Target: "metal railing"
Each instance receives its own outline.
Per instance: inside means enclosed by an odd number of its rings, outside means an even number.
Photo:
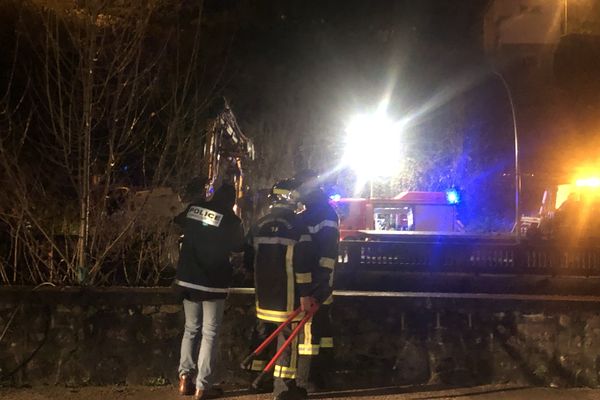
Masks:
[[[462,273],[479,274],[525,274],[563,276],[600,276],[600,245],[592,245],[566,246],[554,243],[534,244],[520,244],[481,239],[455,241],[437,239],[429,241],[386,242],[380,241],[345,241],[340,244],[339,270],[418,272]]]

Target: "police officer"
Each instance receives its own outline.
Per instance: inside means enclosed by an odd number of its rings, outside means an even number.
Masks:
[[[326,294],[326,285],[320,285],[316,279],[317,263],[310,235],[295,212],[298,196],[296,189],[297,183],[293,180],[285,180],[274,185],[270,195],[271,206],[268,214],[259,220],[249,234],[248,243],[253,250],[245,252],[247,256],[252,254],[251,258],[254,268],[256,295],[256,311],[258,319],[264,323],[277,325],[286,320],[293,311],[300,305],[304,311],[315,310]],[[274,370],[274,392],[276,400],[298,400],[307,398],[305,389],[297,385],[295,380],[297,372],[297,338],[286,350],[276,364]],[[277,344],[279,349],[289,336],[297,323],[290,324],[279,336]],[[301,313],[298,320],[302,318]]]
[[[330,204],[328,196],[322,191],[319,177],[314,171],[306,170],[296,175],[295,179],[299,184],[300,200],[304,205],[305,209],[300,215],[303,222],[307,227],[315,248],[318,263],[317,274],[320,280],[325,281],[327,290],[322,304],[310,323],[305,324],[304,343],[300,345],[299,350],[300,357],[299,364],[301,373],[298,377],[299,384],[309,389],[309,391],[330,386],[328,379],[333,365],[333,342],[330,310],[333,300],[332,293],[334,269],[338,255],[339,235],[339,219],[337,213]],[[304,367],[304,364],[311,364],[310,368]],[[307,371],[310,371],[310,376],[306,375]]]
[[[235,189],[229,185],[223,185],[215,192],[211,201],[196,200],[189,205],[186,210],[175,218],[175,222],[183,227],[184,234],[174,286],[182,293],[185,318],[185,328],[181,346],[179,369],[180,382],[179,389],[180,394],[187,395],[195,394],[194,399],[198,400],[218,397],[223,394],[221,389],[213,386],[215,382],[215,366],[218,336],[224,311],[224,303],[232,277],[232,267],[229,258],[232,253],[242,251],[244,242],[244,231],[240,220],[233,212],[236,195]],[[201,342],[198,351],[198,342],[201,336]]]

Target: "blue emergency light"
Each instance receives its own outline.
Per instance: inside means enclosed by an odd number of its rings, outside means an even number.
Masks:
[[[458,192],[454,189],[449,189],[451,190],[446,191],[446,199],[449,204],[458,204],[460,201],[460,196]]]
[[[334,195],[329,196],[330,200],[334,201],[335,202],[339,201],[341,199],[341,195],[337,194],[332,194]]]

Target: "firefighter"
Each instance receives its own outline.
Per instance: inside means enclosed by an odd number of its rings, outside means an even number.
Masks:
[[[331,384],[328,380],[333,364],[333,342],[330,309],[333,300],[332,293],[334,269],[338,255],[339,233],[339,219],[337,213],[329,203],[329,197],[322,191],[319,177],[315,172],[308,170],[297,174],[295,178],[299,182],[300,201],[304,204],[305,210],[299,214],[303,222],[307,227],[313,243],[318,261],[317,278],[326,282],[326,295],[322,304],[310,323],[305,324],[305,343],[301,344],[299,348],[300,357],[299,361],[300,369],[303,373],[310,371],[311,376],[299,374],[298,379],[300,385],[309,389],[309,391],[325,388]],[[303,364],[311,364],[310,368],[305,368]]]
[[[292,180],[285,180],[274,185],[270,194],[270,209],[267,215],[259,220],[248,235],[248,248],[246,252],[247,264],[250,260],[254,270],[256,294],[256,314],[261,323],[275,326],[286,320],[299,305],[303,311],[317,310],[319,300],[323,300],[327,290],[319,290],[318,281],[314,279],[317,265],[310,235],[295,212],[297,201],[296,183]],[[307,398],[306,390],[296,384],[298,340],[302,338],[297,338],[286,350],[276,364],[273,372],[274,380],[273,392],[276,400],[298,400]],[[278,350],[291,333],[297,322],[288,325],[277,338]],[[297,321],[301,319],[304,314],[299,314]]]
[[[218,397],[223,393],[221,389],[213,386],[215,382],[215,367],[218,337],[224,310],[224,305],[232,275],[232,266],[229,259],[232,253],[242,251],[244,243],[243,227],[240,220],[233,211],[236,195],[235,189],[229,185],[223,185],[215,192],[211,201],[203,201],[203,190],[197,190],[193,200],[186,210],[175,218],[175,222],[183,228],[184,233],[174,286],[183,297],[183,305],[185,317],[185,328],[181,345],[179,372],[180,379],[179,392],[183,395],[194,395],[194,399],[199,400]]]

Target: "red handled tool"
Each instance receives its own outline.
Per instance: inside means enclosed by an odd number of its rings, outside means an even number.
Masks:
[[[315,311],[310,312],[306,312],[305,316],[301,320],[284,343],[254,381],[252,385],[256,390],[259,386],[262,379],[274,366],[285,350],[298,335],[305,324],[311,319]],[[242,368],[246,368],[277,336],[284,328],[292,322],[297,315],[301,313],[301,308],[299,307],[282,323],[278,326],[276,330],[259,345],[250,355],[245,358],[241,364]]]
[[[301,312],[301,308],[299,307],[291,313],[289,317],[274,330],[255,350],[242,361],[241,366],[242,369],[246,369],[253,360],[265,350],[268,346],[288,324],[292,322],[295,317]]]

